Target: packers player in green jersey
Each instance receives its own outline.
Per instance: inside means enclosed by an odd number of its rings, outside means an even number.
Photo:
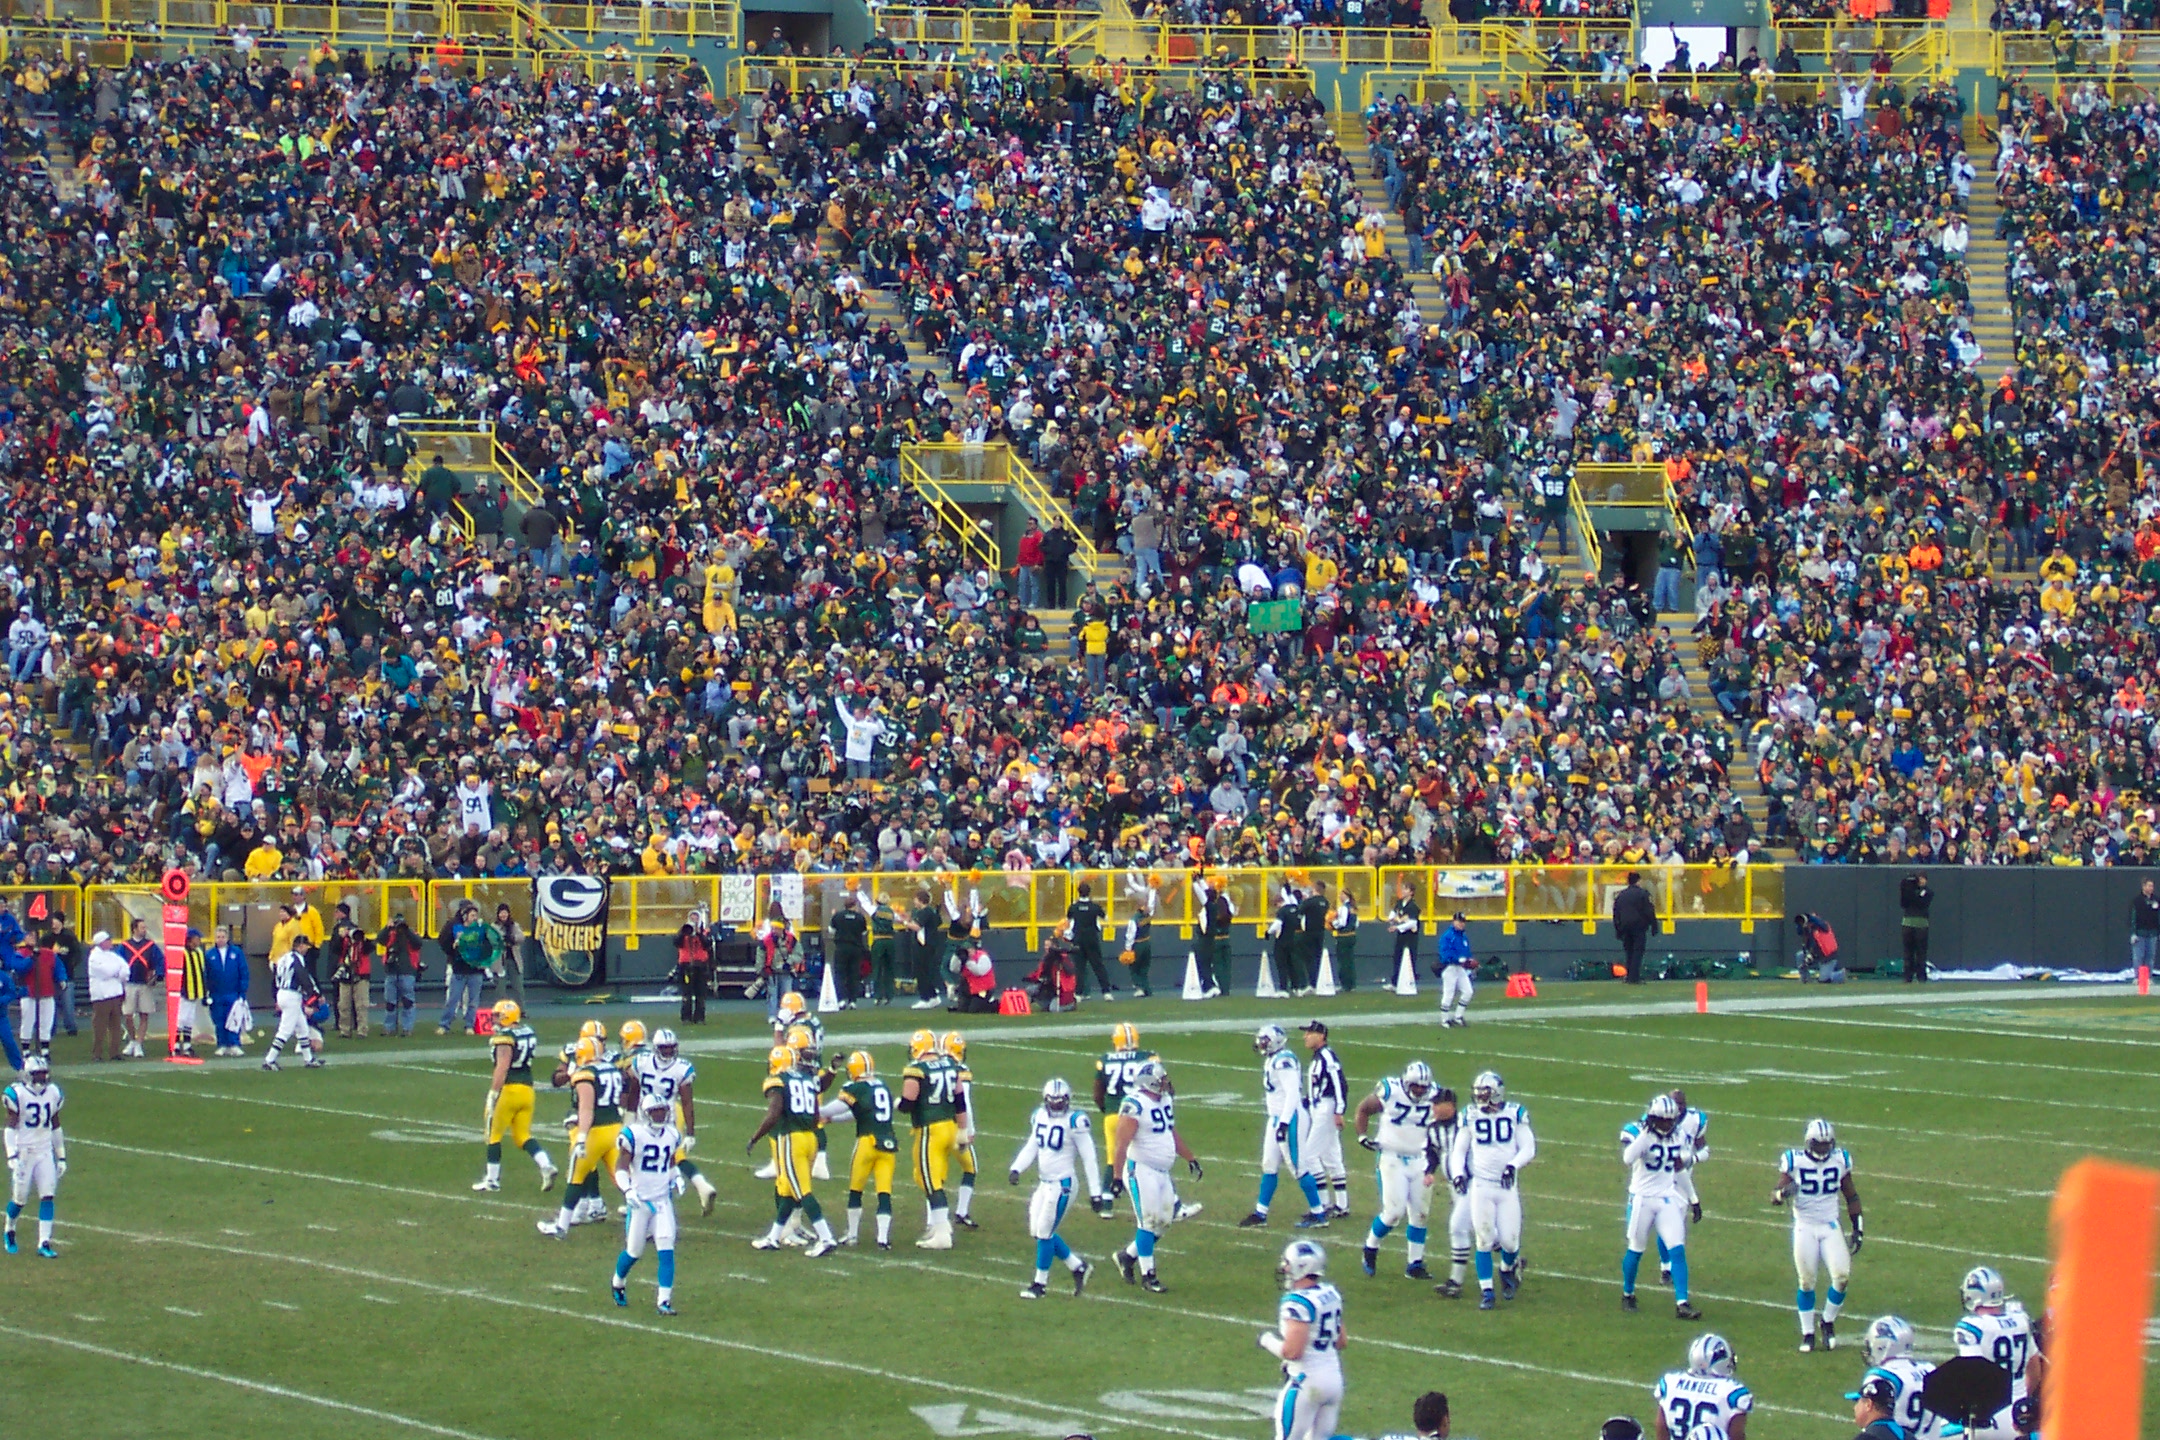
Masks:
[[[486,1167],[484,1177],[472,1187],[477,1192],[499,1191],[503,1143],[506,1138],[530,1156],[539,1168],[543,1193],[552,1188],[558,1171],[531,1129],[535,1103],[533,1061],[539,1047],[537,1033],[523,1021],[522,1008],[517,1001],[504,999],[493,1006],[495,1028],[492,1041],[493,1069],[484,1114],[486,1137]]]
[[[800,1210],[814,1230],[816,1239],[804,1252],[805,1258],[819,1258],[832,1252],[838,1246],[812,1189],[814,1179],[811,1169],[822,1112],[816,1075],[800,1067],[797,1055],[789,1046],[775,1046],[769,1054],[768,1073],[763,1088],[767,1101],[766,1113],[744,1149],[753,1154],[759,1142],[768,1138],[777,1173],[775,1218],[767,1234],[751,1242],[754,1248],[770,1250],[782,1247],[783,1233],[790,1219]]]
[[[1133,1084],[1144,1064],[1158,1058],[1156,1052],[1142,1049],[1137,1025],[1122,1021],[1113,1028],[1111,1050],[1097,1058],[1094,1082],[1094,1097],[1100,1113],[1105,1117],[1103,1132],[1107,1138],[1110,1132],[1109,1119]],[[1106,1143],[1103,1182],[1100,1195],[1091,1202],[1098,1216],[1107,1219],[1116,1218],[1116,1205],[1113,1193],[1115,1176],[1108,1162]]]
[[[902,1076],[901,1104],[912,1120],[916,1177],[924,1192],[927,1211],[926,1233],[916,1242],[920,1249],[952,1249],[952,1223],[946,1195],[946,1184],[958,1146],[964,1100],[959,1088],[960,1068],[940,1053],[936,1033],[922,1028],[909,1037],[910,1058]]]
[[[880,1250],[891,1249],[892,1187],[898,1150],[894,1126],[899,1103],[877,1073],[874,1060],[868,1051],[854,1051],[845,1061],[847,1080],[836,1098],[823,1106],[829,1120],[853,1119],[856,1125],[856,1138],[851,1161],[845,1245],[858,1245],[865,1189],[875,1189],[875,1243]]]

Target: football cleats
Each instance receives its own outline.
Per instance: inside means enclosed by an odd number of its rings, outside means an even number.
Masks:
[[[1424,1061],[1414,1060],[1407,1065],[1401,1076],[1401,1084],[1411,1099],[1422,1103],[1431,1101],[1435,1087],[1433,1075],[1429,1065]]]
[[[967,1046],[965,1039],[959,1031],[948,1031],[939,1037],[938,1046],[940,1053],[958,1062],[964,1062]]]
[[[787,1027],[782,1044],[796,1053],[797,1057],[802,1063],[814,1065],[819,1057],[819,1047],[816,1037],[808,1027],[798,1024]]]
[[[572,1061],[575,1066],[589,1066],[598,1062],[602,1054],[602,1039],[588,1035],[581,1035],[573,1047]]]
[[[1111,1046],[1113,1050],[1124,1051],[1138,1050],[1140,1043],[1138,1027],[1130,1022],[1121,1022],[1112,1029]]]
[[[1062,1078],[1052,1078],[1043,1085],[1041,1095],[1044,1108],[1053,1115],[1065,1113],[1070,1107],[1072,1092],[1069,1083]]]
[[[1277,1278],[1286,1285],[1297,1280],[1310,1277],[1324,1277],[1326,1270],[1326,1254],[1321,1246],[1311,1240],[1297,1239],[1285,1246],[1277,1267]]]
[[[620,1045],[627,1051],[644,1046],[647,1042],[647,1027],[640,1021],[632,1019],[624,1021],[619,1030]]]
[[[1287,1043],[1286,1033],[1280,1026],[1268,1025],[1260,1028],[1256,1031],[1252,1041],[1254,1051],[1264,1056],[1272,1055],[1283,1049]]]
[[[653,1033],[652,1046],[655,1053],[662,1061],[673,1061],[679,1048],[678,1036],[670,1029],[664,1027]]]
[[[1729,1343],[1722,1337],[1713,1333],[1707,1333],[1698,1337],[1691,1343],[1688,1354],[1688,1366],[1690,1374],[1728,1378],[1735,1374],[1737,1356]]]
[[[775,1024],[776,1028],[784,1029],[800,1021],[808,1012],[808,1007],[803,996],[799,992],[789,991],[780,998]]]
[[[1480,1108],[1489,1110],[1496,1109],[1504,1102],[1506,1091],[1505,1083],[1499,1072],[1489,1070],[1479,1073],[1473,1083],[1473,1099]]]
[[[519,1024],[522,1020],[522,1008],[516,1001],[505,999],[497,1002],[491,1007],[497,1029],[502,1030]]]
[[[768,1056],[768,1075],[780,1075],[795,1069],[797,1065],[797,1055],[794,1049],[784,1044],[772,1047]]]
[[[846,1073],[851,1081],[865,1080],[875,1075],[875,1062],[869,1051],[857,1050],[848,1055],[845,1063]]]
[[[1968,1313],[1984,1308],[1998,1308],[2004,1305],[2006,1297],[2005,1285],[2000,1274],[1990,1267],[1976,1266],[1967,1272],[1961,1284],[1961,1296],[1964,1310]]]
[[[1837,1141],[1834,1127],[1827,1119],[1817,1118],[1810,1121],[1806,1127],[1804,1143],[1807,1154],[1812,1158],[1819,1160],[1828,1158],[1836,1148]]]
[[[909,1045],[909,1056],[911,1060],[921,1060],[933,1056],[937,1047],[937,1037],[930,1029],[919,1029],[910,1036]]]
[[[1646,1115],[1646,1122],[1649,1129],[1659,1136],[1669,1136],[1675,1131],[1682,1117],[1682,1109],[1670,1093],[1662,1093],[1653,1097]]]
[[[1169,1078],[1166,1070],[1159,1060],[1150,1059],[1142,1063],[1133,1081],[1134,1088],[1141,1093],[1158,1098],[1164,1094],[1169,1084]]]
[[[1915,1332],[1909,1323],[1897,1316],[1882,1316],[1871,1322],[1863,1337],[1863,1350],[1870,1365],[1879,1366],[1892,1358],[1911,1355],[1915,1339]]]

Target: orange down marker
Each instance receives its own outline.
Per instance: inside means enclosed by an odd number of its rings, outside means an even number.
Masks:
[[[2057,1253],[2043,1395],[2043,1433],[2081,1440],[2139,1440],[2141,1421],[2145,1328],[2152,1301],[2156,1211],[2160,1204],[2160,1173],[2088,1157],[2066,1171],[2050,1212]]]

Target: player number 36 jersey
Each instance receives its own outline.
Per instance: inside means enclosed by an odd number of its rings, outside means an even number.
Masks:
[[[1128,1158],[1158,1169],[1169,1170],[1176,1160],[1174,1108],[1169,1097],[1151,1097],[1137,1093],[1128,1093],[1120,1102],[1119,1115],[1133,1117],[1139,1122],[1128,1149]]]
[[[1790,1203],[1796,1220],[1837,1225],[1839,1199],[1843,1183],[1852,1171],[1851,1157],[1841,1146],[1820,1160],[1803,1149],[1783,1152],[1780,1169],[1792,1177],[1796,1187]]]
[[[1741,1381],[1732,1378],[1678,1371],[1665,1374],[1654,1391],[1655,1399],[1666,1419],[1670,1434],[1679,1438],[1702,1426],[1715,1426],[1713,1433],[1725,1433],[1734,1417],[1750,1413],[1753,1405],[1753,1395]]]

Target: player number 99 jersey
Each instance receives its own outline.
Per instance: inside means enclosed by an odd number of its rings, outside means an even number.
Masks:
[[[1127,1152],[1129,1159],[1167,1171],[1176,1161],[1174,1107],[1169,1097],[1154,1097],[1133,1093],[1125,1096],[1120,1102],[1119,1115],[1133,1117],[1138,1123]]]

